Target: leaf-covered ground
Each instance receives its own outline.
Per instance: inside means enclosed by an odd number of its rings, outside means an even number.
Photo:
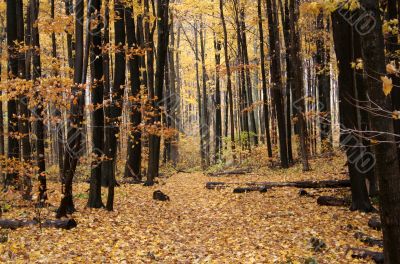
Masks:
[[[381,238],[380,232],[369,229],[367,223],[371,215],[350,211],[343,207],[321,207],[316,204],[316,197],[299,197],[297,188],[275,188],[264,193],[233,194],[231,188],[218,191],[204,189],[206,181],[246,182],[251,181],[280,181],[337,179],[346,178],[343,166],[344,162],[340,157],[332,160],[322,159],[312,162],[313,172],[302,173],[299,167],[283,170],[263,169],[248,175],[221,177],[208,177],[200,173],[179,173],[167,179],[160,179],[160,183],[153,187],[145,187],[138,185],[123,185],[116,190],[116,198],[115,211],[110,213],[103,210],[90,210],[85,208],[88,183],[77,183],[74,187],[75,200],[78,211],[74,215],[79,227],[69,231],[49,228],[40,230],[38,226],[9,231],[1,230],[3,236],[8,235],[8,241],[0,244],[0,262],[21,263],[291,263],[359,263],[346,254],[347,247],[368,248],[354,238],[355,231],[361,231],[377,238]],[[9,212],[3,214],[2,218],[31,219],[39,214],[32,208],[18,208],[12,207]],[[60,199],[59,185],[53,182],[50,186],[50,203],[57,206]],[[329,194],[341,197],[349,195],[348,190],[308,190],[316,195]],[[152,199],[152,192],[158,188],[170,196],[171,202],[157,202]],[[309,244],[312,237],[325,241],[327,247],[316,253]],[[54,218],[54,208],[40,210],[41,218]],[[369,248],[378,251],[380,248]]]

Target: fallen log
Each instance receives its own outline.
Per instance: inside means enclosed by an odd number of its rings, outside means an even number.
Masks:
[[[206,175],[213,177],[223,176],[230,175],[240,175],[247,174],[247,173],[251,172],[251,170],[247,168],[248,169],[240,169],[224,171],[209,173]]]
[[[346,206],[350,204],[349,202],[344,199],[331,196],[320,196],[319,198],[318,196],[317,203],[318,205],[327,206]]]
[[[375,263],[383,264],[384,262],[384,257],[383,253],[379,252],[376,252],[368,250],[356,248],[351,248],[347,250],[351,252],[351,257],[359,259],[370,259],[374,261],[375,261]]]
[[[207,182],[205,187],[208,189],[213,189],[211,190],[218,189],[222,189],[227,188],[229,184],[227,184],[223,182]]]
[[[307,188],[341,188],[350,187],[350,180],[328,180],[324,181],[306,181],[284,182],[259,182],[237,183],[214,182],[206,182],[206,189],[219,189],[226,188],[230,185],[239,184],[244,184],[248,186],[263,186],[268,188],[279,187],[284,187]]]
[[[61,220],[45,220],[45,221],[41,223],[37,220],[36,219],[32,220],[14,220],[0,219],[0,228],[7,229],[15,229],[27,226],[31,226],[41,224],[41,227],[48,228],[46,227],[51,227],[64,229],[69,230],[77,226],[77,222],[73,219]]]
[[[377,217],[372,217],[368,222],[368,226],[373,229],[380,231],[382,228],[382,226],[379,218]]]
[[[369,237],[368,235],[361,232],[356,232],[354,236],[355,238],[368,245],[369,246],[377,246],[383,248],[383,240],[374,238],[373,237]]]
[[[234,188],[233,193],[244,193],[258,191],[261,193],[263,193],[267,192],[268,188],[264,186],[260,186],[258,187],[240,187]]]

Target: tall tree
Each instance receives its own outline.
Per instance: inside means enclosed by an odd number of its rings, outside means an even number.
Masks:
[[[290,24],[291,46],[291,62],[294,70],[293,73],[293,89],[294,99],[297,103],[297,105],[295,113],[299,127],[299,139],[301,156],[303,168],[303,171],[307,171],[310,170],[308,159],[308,145],[307,140],[308,136],[306,122],[305,118],[304,103],[304,85],[303,70],[301,58],[301,45],[300,32],[298,23],[299,17],[299,0],[290,0]]]
[[[282,1],[283,0],[279,0],[280,7],[281,11],[281,17],[283,28],[283,33],[285,44],[285,51],[286,73],[286,92],[285,90],[286,98],[286,123],[287,141],[288,157],[288,161],[291,165],[293,162],[292,135],[292,105],[291,96],[293,84],[293,67],[291,64],[291,49],[290,22],[289,1],[285,0],[284,7]]]
[[[385,263],[400,263],[400,251],[398,245],[400,245],[400,220],[399,222],[400,209],[399,188],[400,190],[399,160],[395,143],[393,122],[389,122],[393,117],[382,118],[380,114],[376,115],[370,114],[370,121],[371,129],[374,133],[375,138],[379,143],[374,146],[376,159],[376,165],[375,169],[379,180],[380,213],[382,224],[384,247],[384,255]],[[385,95],[382,89],[382,84],[381,77],[385,74],[386,70],[384,47],[384,42],[382,30],[382,22],[378,0],[362,0],[361,5],[369,15],[364,21],[371,26],[370,31],[362,35],[361,42],[362,52],[368,87],[368,94],[370,99],[380,110],[383,113],[392,109],[391,97]]]
[[[163,87],[168,47],[169,38],[168,27],[169,0],[159,0],[157,3],[157,29],[158,37],[157,52],[156,71],[155,75],[154,98],[153,96],[154,106],[155,116],[153,120],[155,124],[160,123],[160,105],[163,99]],[[160,135],[151,134],[149,140],[149,150],[148,171],[148,175],[146,185],[154,185],[154,178],[158,176],[159,170],[160,146]]]
[[[8,60],[8,79],[15,79],[18,75],[18,50],[16,42],[17,42],[17,31],[16,0],[7,0],[7,24],[6,28],[7,32]],[[19,155],[19,142],[17,138],[18,129],[17,108],[17,102],[16,98],[10,98],[7,103],[8,131],[8,151],[7,155],[10,160],[14,160],[18,159]],[[11,185],[15,182],[17,175],[14,171],[10,172],[7,172],[5,183],[5,187]]]
[[[224,0],[220,0],[219,3],[220,10],[220,14],[221,22],[223,27],[224,45],[223,43],[224,49],[224,54],[225,64],[227,75],[226,79],[227,91],[227,103],[228,101],[227,108],[229,103],[230,126],[230,135],[231,147],[233,155],[233,159],[236,160],[235,149],[235,126],[233,106],[233,95],[232,88],[231,73],[229,57],[228,40],[228,36],[226,23],[224,13]],[[227,134],[227,127],[225,130]],[[227,119],[226,117],[226,122],[228,122]]]
[[[202,75],[202,118],[203,118],[202,123],[201,129],[203,130],[202,134],[204,138],[204,151],[205,167],[208,167],[210,164],[210,134],[208,108],[208,104],[207,83],[209,78],[206,70],[205,57],[205,30],[202,18],[201,16],[200,21],[200,28],[199,32],[200,42],[200,47]]]
[[[95,21],[97,26],[90,29],[91,43],[91,73],[92,71],[91,78],[92,103],[94,107],[94,110],[92,118],[92,139],[93,147],[92,151],[94,160],[92,161],[91,168],[90,188],[89,191],[88,207],[93,208],[99,208],[104,206],[101,197],[101,188],[102,170],[101,159],[104,152],[103,144],[104,136],[104,124],[103,97],[104,87],[103,83],[104,79],[102,45],[102,38],[101,31],[103,27],[103,23],[98,15],[101,11],[101,0],[92,0],[89,9],[89,15],[88,19]],[[93,18],[96,14],[97,18]]]
[[[28,96],[23,95],[28,91],[22,91],[23,94],[19,95],[19,101],[18,105],[19,109],[19,124],[18,124],[22,139],[21,140],[22,156],[21,154],[22,161],[29,164],[31,161],[31,147],[30,143],[29,122],[30,113],[28,108],[29,102]],[[23,9],[23,0],[17,0],[17,8],[16,12],[17,16],[17,39],[20,44],[24,43],[27,45],[30,45],[30,43],[25,43],[24,16]],[[18,51],[18,77],[22,79],[28,79],[26,75],[26,51]],[[23,196],[26,199],[30,200],[32,187],[31,180],[30,176],[25,173],[22,186],[25,190]]]
[[[139,182],[141,181],[141,131],[139,126],[141,122],[140,88],[141,84],[140,65],[140,57],[138,54],[139,43],[136,37],[132,7],[128,7],[125,11],[127,42],[129,50],[129,68],[130,76],[131,94],[133,98],[131,101],[130,118],[131,123],[130,132],[128,140],[127,160],[125,168],[125,177],[132,177],[134,181]]]
[[[250,131],[252,135],[250,135],[255,145],[258,145],[258,135],[255,117],[255,110],[253,106],[254,101],[253,100],[253,89],[251,80],[250,67],[249,57],[248,53],[247,42],[245,16],[245,9],[242,3],[240,11],[240,27],[242,52],[246,81],[247,98],[247,103],[248,107],[247,112],[249,113],[249,117]]]
[[[83,28],[84,16],[84,5],[83,0],[76,0],[74,8],[75,8],[75,43],[74,76],[74,84],[71,89],[73,99],[71,103],[69,115],[67,141],[66,151],[64,159],[64,163],[63,178],[66,180],[62,187],[63,198],[57,211],[57,219],[75,211],[72,192],[73,179],[76,169],[79,156],[81,152],[82,126],[84,107],[84,87],[82,77],[84,69],[83,64],[84,51],[83,46],[83,40],[84,32]]]
[[[112,167],[108,172],[108,195],[106,207],[109,211],[113,211],[114,191],[114,187],[116,183],[115,175],[116,171],[117,147],[118,139],[120,131],[119,129],[121,116],[123,107],[123,98],[126,75],[125,76],[126,68],[125,40],[126,36],[125,29],[125,8],[123,2],[120,0],[114,0],[114,9],[115,15],[114,26],[115,32],[114,36],[116,49],[115,54],[115,65],[113,83],[111,92],[112,96],[110,116],[105,116],[111,120],[110,137],[109,146],[106,146],[106,153],[111,162],[108,164]]]
[[[217,37],[214,32],[214,38],[215,60],[216,67],[215,72],[215,126],[215,130],[214,134],[215,138],[215,162],[220,161],[222,153],[222,121],[221,106],[222,108],[221,101],[220,77],[221,63],[220,65],[221,59],[221,41]]]
[[[287,147],[286,128],[285,119],[284,114],[282,90],[283,86],[282,82],[281,69],[280,41],[279,39],[278,24],[279,24],[276,9],[276,5],[275,0],[266,0],[269,35],[269,44],[270,46],[269,53],[271,60],[270,72],[271,76],[271,89],[272,95],[277,117],[279,137],[279,145],[281,164],[282,168],[289,168]]]
[[[338,61],[339,74],[338,78],[339,92],[339,104],[341,131],[340,142],[345,148],[348,162],[347,162],[351,183],[352,199],[351,210],[369,211],[373,210],[372,206],[369,199],[365,181],[365,173],[359,170],[355,161],[355,157],[357,158],[362,156],[360,145],[362,146],[362,142],[358,135],[352,131],[361,129],[359,123],[359,114],[355,99],[357,87],[363,86],[362,80],[358,79],[354,79],[355,70],[351,68],[351,63],[355,61],[354,51],[358,48],[358,55],[360,50],[359,40],[359,36],[339,13],[336,11],[332,13],[332,25],[335,50]]]
[[[320,135],[321,141],[325,150],[330,151],[332,148],[331,113],[330,115],[331,108],[330,101],[331,101],[330,92],[330,79],[329,50],[326,46],[330,45],[325,43],[325,35],[326,27],[324,24],[324,14],[322,10],[321,10],[317,17],[317,29],[320,36],[316,41],[316,48],[317,46],[316,55],[316,65],[318,88],[318,93],[320,109],[319,109],[321,117],[320,118]]]
[[[44,132],[45,128],[44,123],[44,109],[42,96],[40,93],[40,85],[41,69],[40,48],[39,31],[38,26],[33,26],[31,34],[32,48],[32,61],[33,71],[32,76],[34,84],[37,101],[37,105],[35,110],[36,120],[35,124],[36,136],[36,158],[38,169],[38,178],[40,183],[39,188],[39,203],[42,205],[47,198],[46,168],[45,163],[45,137]],[[35,0],[31,0],[30,5],[32,25],[36,25],[38,19],[39,11],[39,1]]]
[[[257,0],[258,20],[259,39],[260,45],[260,63],[261,71],[262,85],[263,103],[264,119],[265,129],[265,133],[267,148],[267,153],[269,158],[272,158],[272,149],[270,132],[269,113],[268,99],[267,84],[267,79],[265,66],[265,62],[264,39],[263,26],[262,7],[261,0]]]

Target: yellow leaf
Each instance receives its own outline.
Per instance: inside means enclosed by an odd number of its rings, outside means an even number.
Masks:
[[[388,74],[394,74],[398,73],[398,70],[396,68],[393,64],[390,63],[386,65],[386,69]]]
[[[388,76],[381,76],[381,79],[383,83],[383,91],[386,96],[389,95],[393,87],[392,79],[387,77]]]

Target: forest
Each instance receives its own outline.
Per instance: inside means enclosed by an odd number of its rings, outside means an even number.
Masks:
[[[400,0],[128,0],[3,0],[0,6],[0,263],[298,263],[400,263],[400,41],[399,32]]]

